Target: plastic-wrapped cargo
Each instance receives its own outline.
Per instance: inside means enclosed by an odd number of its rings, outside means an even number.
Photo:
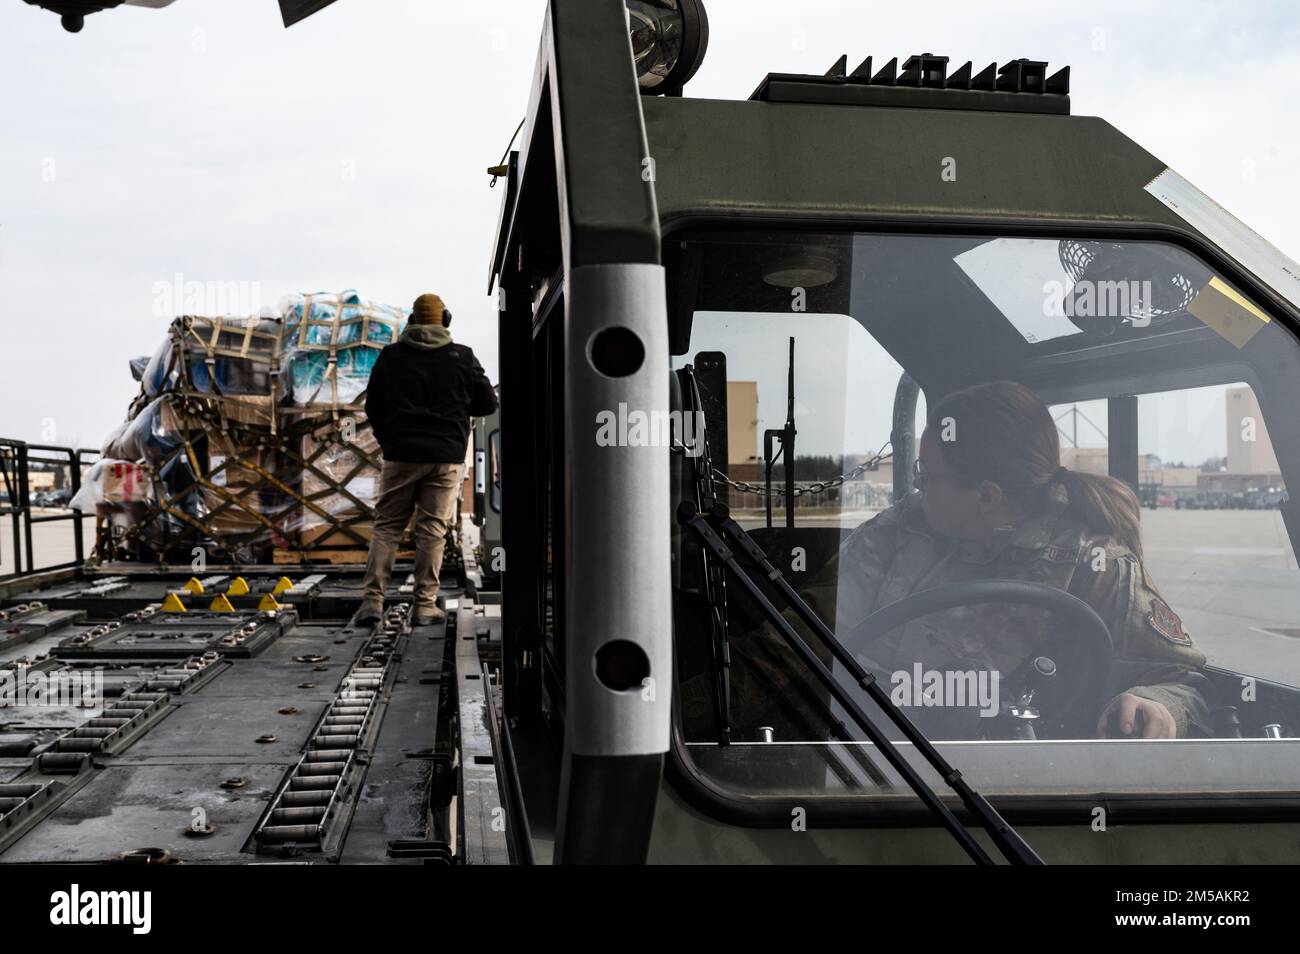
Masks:
[[[160,463],[182,446],[183,436],[175,429],[175,419],[166,411],[172,399],[164,394],[152,400],[108,436],[101,450],[104,457],[125,461],[147,461]]]
[[[364,547],[369,543],[374,504],[377,500],[383,456],[368,426],[349,441],[337,433],[309,434],[302,437],[302,475],[301,486],[302,506],[295,530],[300,547]]]
[[[190,515],[197,515],[197,501],[193,498],[197,479],[189,449],[189,425],[178,416],[175,409],[176,396],[163,394],[149,402],[130,419],[109,435],[101,450],[103,457],[120,461],[134,462],[145,466],[150,479],[161,486],[154,489],[176,505],[174,509]]]
[[[189,560],[192,546],[204,546],[210,560],[293,561],[303,554],[334,547],[353,555],[368,544],[382,461],[362,409],[362,399],[380,348],[395,340],[407,321],[404,310],[363,300],[354,290],[336,294],[316,293],[285,298],[279,317],[231,318],[181,317],[173,320],[166,337],[140,374],[141,388],[125,424],[105,443],[105,453],[142,468],[137,474],[151,480],[154,497],[146,504],[130,504],[137,517],[129,535],[160,558]]]
[[[141,463],[105,458],[101,458],[92,465],[82,480],[81,487],[69,502],[69,509],[93,513],[100,507],[152,502],[154,498],[153,479],[148,469]]]
[[[153,500],[154,492],[152,478],[144,465],[125,461],[110,461],[103,471],[103,482],[102,499],[104,503],[119,504],[145,503]]]
[[[287,297],[281,304],[284,326],[284,364],[289,370],[291,404],[300,407],[343,407],[356,404],[366,387],[380,349],[396,340],[406,321],[406,314],[402,309],[363,300],[354,289],[337,294],[319,293]]]
[[[280,318],[205,318],[188,316],[176,320],[172,328],[174,347],[185,357],[189,386],[199,393],[220,396],[236,395],[279,396],[277,382],[282,352],[281,339],[285,327]]]
[[[286,388],[280,377],[282,321],[279,317],[215,318],[184,316],[173,320],[168,333],[147,365],[141,379],[141,390],[132,407],[130,417],[139,416],[155,398],[173,394],[177,399],[163,409],[173,423],[177,422],[177,409],[183,408],[185,415],[207,417],[205,427],[225,428],[227,422],[275,430],[278,425],[277,409]]]
[[[206,511],[203,522],[214,537],[225,538],[267,535],[277,527],[265,497],[269,481],[282,465],[274,447],[241,446],[225,435],[215,434],[208,437],[208,465],[200,487]]]
[[[178,374],[173,357],[172,335],[168,334],[160,343],[157,349],[148,361],[140,379],[143,394],[151,398],[173,389],[177,383]]]

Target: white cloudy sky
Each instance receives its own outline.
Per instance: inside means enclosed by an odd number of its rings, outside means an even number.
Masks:
[[[5,310],[0,352],[0,435],[97,446],[136,392],[126,360],[154,350],[166,322],[155,315],[155,284],[181,274],[185,280],[250,283],[270,306],[285,292],[354,287],[372,299],[406,305],[425,289],[441,293],[457,316],[455,330],[496,373],[495,310],[484,289],[500,191],[488,189],[484,168],[498,160],[525,107],[544,7],[541,0],[344,0],[285,32],[273,0],[180,0],[165,10],[126,8],[91,16],[81,35],[65,34],[54,15],[16,0],[0,0],[0,289]],[[823,72],[841,52],[851,60],[931,51],[980,64],[1024,56],[1072,65],[1073,112],[1103,116],[1158,155],[1293,257],[1300,257],[1300,113],[1295,92],[1300,66],[1300,10],[1286,2],[927,3],[904,6],[848,0],[712,0],[710,53],[687,95],[743,99],[767,71]]]

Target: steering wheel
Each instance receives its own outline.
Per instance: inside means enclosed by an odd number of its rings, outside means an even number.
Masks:
[[[1058,719],[1064,717],[1084,698],[1101,700],[1113,653],[1113,646],[1109,629],[1094,609],[1086,602],[1058,587],[1036,582],[998,579],[946,584],[918,592],[879,609],[853,626],[840,640],[850,648],[863,646],[885,633],[918,618],[934,613],[963,606],[997,603],[1016,603],[1058,612],[1072,622],[1080,635],[1081,645],[1074,656],[1083,662],[1083,670],[1053,705]]]

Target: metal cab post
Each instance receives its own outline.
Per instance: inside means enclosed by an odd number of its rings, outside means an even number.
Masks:
[[[645,860],[670,726],[671,650],[669,547],[663,516],[668,510],[669,465],[664,449],[647,446],[602,446],[596,441],[598,413],[668,410],[667,318],[653,178],[623,5],[554,0],[548,9],[519,159],[517,193],[502,219],[494,261],[504,298],[501,325],[503,396],[503,492],[520,508],[541,483],[551,487],[549,537],[535,514],[505,517],[503,529],[509,564],[503,591],[507,715],[529,719],[550,666],[552,711],[562,724],[563,752],[554,860],[562,862],[637,862]],[[562,434],[563,465],[549,467],[537,452],[537,438],[552,440]],[[526,448],[530,389],[534,425],[542,428]]]

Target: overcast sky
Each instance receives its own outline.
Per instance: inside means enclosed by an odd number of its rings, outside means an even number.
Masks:
[[[495,309],[486,291],[488,261],[501,191],[489,188],[484,169],[498,160],[525,109],[544,7],[540,0],[343,0],[286,32],[273,0],[180,0],[162,11],[127,7],[91,16],[79,36],[63,32],[56,16],[16,0],[0,0],[0,283],[5,311],[0,357],[0,436],[95,446],[122,417],[137,387],[128,374],[127,359],[154,351],[167,325],[156,300],[160,281],[236,282],[271,307],[287,292],[356,288],[367,298],[406,306],[420,291],[438,291],[454,312],[456,337],[473,346],[496,379]],[[1300,72],[1300,11],[1289,3],[934,3],[906,5],[829,0],[712,0],[710,52],[687,95],[744,99],[767,71],[824,72],[841,52],[851,61],[929,51],[982,65],[1022,56],[1071,65],[1073,112],[1106,117],[1293,257],[1300,257],[1300,115],[1295,91]]]

